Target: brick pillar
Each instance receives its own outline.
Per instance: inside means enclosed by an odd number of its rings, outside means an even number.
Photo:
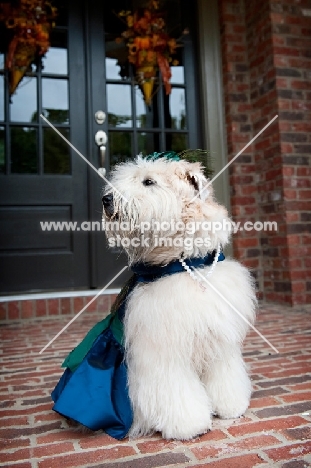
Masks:
[[[221,42],[224,95],[228,153],[229,161],[253,138],[253,129],[251,117],[249,68],[248,59],[244,5],[243,1],[236,0],[219,1],[219,12],[221,28]],[[229,167],[229,175],[231,199],[231,214],[234,222],[255,221],[258,214],[258,198],[254,155],[251,146]],[[258,232],[254,231],[249,232],[239,231],[233,238],[233,248],[235,256],[251,269],[258,282],[261,269],[261,252]]]
[[[282,162],[283,202],[283,211],[286,224],[286,245],[280,253],[287,256],[288,262],[288,277],[284,285],[288,293],[291,304],[311,303],[311,20],[310,16],[305,16],[305,12],[311,14],[311,0],[303,0],[298,3],[290,1],[278,3],[271,0],[270,11],[274,61],[279,112],[279,134]]]
[[[223,0],[220,4],[220,12],[227,130],[229,157],[238,151],[239,141],[244,141],[245,136],[250,139],[277,113],[279,118],[253,145],[249,152],[231,168],[232,210],[235,221],[243,221],[248,214],[250,221],[278,221],[278,232],[241,232],[235,235],[233,246],[236,255],[247,265],[254,268],[261,294],[264,299],[295,305],[311,301],[311,176],[310,158],[311,150],[311,34],[310,17],[304,15],[304,10],[311,9],[311,0],[306,0],[297,5],[290,1],[282,2],[271,0],[253,0],[243,1]],[[244,88],[238,87],[243,82]]]
[[[265,230],[259,233],[261,249],[261,270],[258,275],[263,292],[264,299],[280,302],[290,302],[289,271],[286,232],[286,221],[283,188],[283,165],[280,144],[279,121],[275,121],[253,145],[257,186],[257,210],[261,222],[270,221],[277,222],[277,232]],[[270,5],[269,0],[258,1],[252,0],[245,2],[245,15],[250,84],[250,98],[253,129],[254,135],[279,112],[278,105],[278,98],[275,73],[273,43],[270,15]]]

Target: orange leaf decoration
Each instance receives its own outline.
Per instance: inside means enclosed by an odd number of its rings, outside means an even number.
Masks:
[[[170,62],[175,63],[179,63],[171,57],[176,53],[177,44],[176,39],[170,37],[165,30],[165,22],[162,14],[158,11],[159,5],[158,1],[153,0],[149,2],[149,8],[140,9],[132,13],[129,11],[123,11],[118,14],[121,18],[125,17],[128,28],[122,34],[122,38],[128,47],[128,61],[135,66],[136,73],[138,82],[143,93],[146,104],[150,105],[153,93],[154,83],[158,71],[160,71],[165,89],[167,95],[171,93],[171,86],[170,82],[171,76]]]
[[[146,37],[142,37],[141,40],[141,46],[140,44],[141,49],[148,49],[150,46],[150,39],[147,35]]]
[[[20,0],[17,7],[8,6],[7,3],[0,3],[0,20],[5,20],[6,27],[13,30],[14,35],[8,47],[6,62],[6,67],[9,72],[9,90],[10,96],[14,93],[18,85],[24,76],[29,70],[33,62],[38,58],[42,57],[47,51],[50,45],[49,40],[50,29],[54,26],[52,21],[57,15],[57,10],[52,6],[50,2],[43,0]]]
[[[158,64],[160,69],[165,89],[167,95],[170,94],[171,90],[170,77],[171,79],[171,70],[167,58],[162,55],[163,54],[158,54],[157,57]]]

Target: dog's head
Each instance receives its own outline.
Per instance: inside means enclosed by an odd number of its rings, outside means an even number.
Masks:
[[[109,185],[105,189],[103,199],[103,216],[108,240],[110,245],[120,245],[127,251],[130,263],[141,261],[156,264],[163,264],[181,257],[194,257],[203,256],[217,248],[219,242],[223,247],[229,240],[231,223],[228,217],[227,210],[215,201],[212,188],[208,181],[205,177],[200,163],[191,163],[184,160],[177,161],[161,158],[154,160],[139,156],[133,161],[121,164],[112,171]]]

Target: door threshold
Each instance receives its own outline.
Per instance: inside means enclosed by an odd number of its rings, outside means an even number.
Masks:
[[[97,295],[101,290],[99,289],[93,289],[89,290],[84,290],[72,291],[70,290],[66,291],[52,292],[30,293],[16,294],[12,295],[0,296],[0,302],[16,301],[27,300],[33,300],[48,299],[78,297],[92,297]],[[102,295],[114,295],[119,293],[121,289],[115,288],[117,289],[107,289],[100,294]]]

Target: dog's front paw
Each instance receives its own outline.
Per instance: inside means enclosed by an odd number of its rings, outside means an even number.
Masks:
[[[249,405],[249,398],[240,399],[235,397],[232,401],[224,401],[213,406],[213,411],[215,415],[222,419],[234,419],[238,418],[243,415],[246,411]]]
[[[133,424],[129,434],[133,438],[149,435],[155,432],[161,432],[164,439],[189,440],[199,436],[209,431],[212,427],[211,408],[209,403],[205,406],[201,406],[200,408],[193,402],[190,408],[176,408],[176,412],[174,412],[174,404],[171,404],[169,408],[162,408],[162,411],[157,413],[156,420],[152,424],[152,417],[144,415],[140,409],[136,410]]]
[[[239,349],[227,349],[227,353],[224,352],[222,359],[215,361],[214,366],[209,369],[203,376],[203,380],[208,394],[211,400],[213,413],[223,419],[232,419],[237,418],[244,414],[249,405],[252,387],[250,379],[248,375]]]
[[[175,421],[170,424],[166,424],[165,427],[159,428],[162,433],[163,438],[168,439],[186,440],[190,440],[195,438],[211,430],[212,426],[212,422],[211,415],[208,413],[201,415],[195,419],[194,418],[182,420],[181,418]]]
[[[237,418],[244,414],[249,406],[251,393],[251,383],[246,373],[243,380],[232,380],[231,382],[227,381],[222,384],[209,387],[213,413],[222,419],[232,419]]]

